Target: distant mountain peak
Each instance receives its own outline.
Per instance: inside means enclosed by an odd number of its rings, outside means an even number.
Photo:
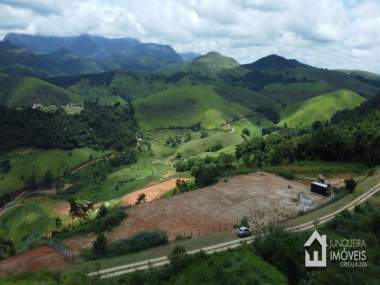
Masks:
[[[213,51],[211,51],[207,53],[198,57],[199,58],[226,58],[228,57],[221,54],[219,52]]]
[[[294,59],[288,59],[284,57],[275,54],[271,54],[271,55],[266,56],[250,64],[245,65],[250,69],[288,69],[288,68],[292,69],[303,65],[303,64]]]

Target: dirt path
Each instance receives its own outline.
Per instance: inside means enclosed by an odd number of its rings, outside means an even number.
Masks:
[[[149,202],[155,200],[160,199],[163,195],[172,190],[176,187],[176,182],[178,178],[172,178],[170,180],[153,185],[126,195],[123,197],[121,199],[122,204],[126,206],[129,205],[135,205],[136,202],[138,198],[141,194],[145,194],[146,202]]]
[[[63,256],[54,250],[48,247],[38,247],[12,257],[5,259],[0,262],[0,276],[3,276],[13,274],[19,274],[28,272],[45,271],[61,271],[65,269],[70,265]]]

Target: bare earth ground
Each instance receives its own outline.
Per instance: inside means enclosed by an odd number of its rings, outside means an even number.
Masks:
[[[80,254],[81,250],[85,249],[86,248],[90,248],[95,240],[97,235],[93,234],[83,234],[85,235],[75,236],[67,239],[63,241],[63,244],[70,250],[71,254],[76,256]]]
[[[218,231],[230,230],[234,224],[238,223],[242,217],[247,216],[251,223],[258,225],[266,224],[272,221],[295,215],[300,209],[296,202],[297,194],[303,192],[312,197],[317,204],[324,202],[324,197],[310,193],[309,185],[287,180],[276,175],[260,172],[247,175],[240,175],[208,187],[169,198],[163,199],[140,205],[128,209],[128,218],[123,221],[121,225],[114,229],[108,236],[110,241],[122,239],[142,230],[160,229],[167,231],[170,239],[183,235],[189,235],[196,236]]]
[[[174,178],[167,181],[150,186],[138,191],[133,192],[126,195],[121,199],[123,205],[127,206],[128,205],[135,205],[136,201],[140,194],[145,194],[145,197],[147,202],[155,200],[160,198],[166,193],[170,191],[176,187],[176,182],[177,178]]]
[[[11,274],[18,274],[28,272],[32,272],[44,270],[48,270],[57,271],[62,270],[69,266],[69,264],[64,257],[53,249],[46,247],[39,247],[27,251],[23,253],[13,257],[8,258],[0,262],[0,276],[3,276]]]

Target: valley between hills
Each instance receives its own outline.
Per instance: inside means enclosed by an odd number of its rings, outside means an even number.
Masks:
[[[292,277],[292,271],[280,262],[274,261],[269,242],[282,241],[291,245],[279,249],[288,259],[300,261],[304,252],[290,253],[305,237],[305,233],[288,233],[274,226],[296,225],[314,221],[342,208],[379,184],[380,141],[380,76],[363,71],[333,70],[319,68],[277,55],[269,55],[249,64],[240,64],[234,59],[215,52],[204,54],[179,54],[171,46],[146,43],[131,38],[113,39],[84,35],[76,37],[45,37],[9,33],[0,44],[0,276],[6,280],[2,284],[20,284],[12,274],[16,273],[28,280],[53,281],[52,273],[35,273],[42,271],[60,271],[66,274],[86,273],[169,255],[172,250],[193,250],[235,240],[235,227],[246,223],[258,234],[265,228],[272,235],[267,239],[258,239],[253,252],[248,246],[202,258],[202,254],[197,255],[179,271],[153,271],[152,278],[164,273],[177,281],[184,276],[193,278],[206,267],[229,262],[237,264],[225,266],[235,272],[239,267],[256,268],[259,273],[252,280],[274,284],[286,284]],[[374,194],[352,212],[344,212],[320,228],[334,235],[345,238],[351,234],[368,237],[369,262],[374,269],[366,278],[373,281],[378,274],[379,194]],[[310,192],[310,183],[321,175],[331,184],[334,194],[328,197]],[[291,266],[297,267],[299,280],[324,280],[328,273],[317,272],[311,277],[298,263]],[[119,277],[128,284],[141,284],[132,278],[145,278],[137,273]],[[301,192],[314,202],[310,209],[300,204]],[[93,282],[87,275],[79,275],[87,282]]]

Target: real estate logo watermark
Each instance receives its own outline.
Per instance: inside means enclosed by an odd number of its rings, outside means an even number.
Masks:
[[[326,235],[321,235],[315,230],[304,245],[305,249],[305,267],[326,267],[328,257],[331,262],[338,262],[341,267],[367,267],[366,245],[365,241],[360,239],[330,239],[328,244]],[[309,251],[312,251],[312,257],[309,252]],[[326,254],[328,250],[330,254]],[[311,249],[314,244],[315,246]]]

